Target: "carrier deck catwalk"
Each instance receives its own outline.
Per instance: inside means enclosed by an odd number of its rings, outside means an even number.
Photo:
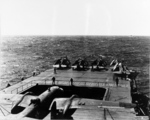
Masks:
[[[124,79],[122,81],[120,78],[119,83],[117,87],[116,82],[117,81],[113,80],[113,73],[110,68],[106,71],[91,71],[90,69],[85,71],[78,71],[70,69],[64,70],[57,70],[55,74],[53,69],[50,69],[40,74],[27,79],[20,82],[7,88],[3,89],[0,93],[0,99],[4,100],[6,99],[4,94],[10,95],[9,99],[18,99],[13,96],[23,94],[27,91],[29,91],[33,88],[37,86],[40,88],[40,86],[45,86],[49,87],[54,85],[59,86],[63,88],[69,86],[67,87],[81,88],[78,92],[86,96],[84,99],[80,94],[80,102],[83,103],[82,107],[76,110],[73,115],[71,119],[76,120],[92,120],[90,119],[97,120],[148,120],[148,116],[136,116],[136,114],[134,108],[130,108],[123,107],[117,108],[120,106],[115,102],[122,103],[132,103],[131,90],[130,83],[131,82]],[[1,109],[0,116],[6,115],[4,116],[10,115],[5,111],[9,111],[12,106],[6,105],[2,105],[2,103],[0,107]],[[45,120],[50,120],[51,118],[51,112],[41,119]],[[23,119],[26,120],[35,120],[36,118],[27,117]],[[89,97],[87,97],[89,94],[93,94],[93,96],[97,96],[95,98]],[[104,108],[102,105],[108,104],[107,103],[107,101],[109,101],[108,106]],[[92,93],[87,93],[94,88],[96,89],[91,92]],[[52,78],[55,77],[55,83],[53,83]],[[73,80],[72,84],[70,81],[71,77]],[[101,97],[100,99],[96,99],[100,96]],[[4,107],[7,110],[3,110]],[[83,87],[83,92],[82,90]],[[42,93],[37,93],[40,94]]]

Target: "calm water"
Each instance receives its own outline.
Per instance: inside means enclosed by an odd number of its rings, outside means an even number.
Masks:
[[[130,37],[116,36],[118,37],[113,36],[107,37],[101,36],[65,36],[61,37],[55,36],[56,37],[46,36],[20,36],[10,37],[6,36],[8,37],[4,37],[1,46],[2,55],[1,53],[1,61],[0,74],[1,88],[4,88],[9,81],[12,84],[19,82],[21,77],[26,77],[26,78],[30,77],[35,69],[41,72],[47,69],[52,68],[52,65],[57,58],[67,55],[70,60],[74,62],[77,57],[82,57],[86,58],[90,61],[97,57],[97,56],[101,54],[107,56],[107,62],[111,61],[115,57],[123,61],[124,64],[131,68],[139,71],[140,73],[137,79],[141,82],[139,85],[139,90],[146,93],[149,89],[149,67],[150,41],[150,37]]]

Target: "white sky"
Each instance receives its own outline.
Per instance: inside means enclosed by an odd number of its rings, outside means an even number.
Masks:
[[[150,35],[150,0],[1,0],[1,22],[0,26],[2,35]]]

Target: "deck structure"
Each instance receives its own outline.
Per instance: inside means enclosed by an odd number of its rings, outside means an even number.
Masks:
[[[72,86],[70,85],[77,86],[91,87],[100,88],[105,88],[106,90],[103,100],[104,101],[108,101],[112,102],[112,106],[114,101],[115,102],[131,103],[132,101],[131,93],[130,82],[124,79],[124,80],[119,79],[119,83],[117,87],[116,82],[113,78],[113,74],[110,68],[108,71],[93,71],[89,70],[85,71],[78,71],[70,69],[66,70],[57,70],[55,74],[54,73],[53,69],[50,69],[36,76],[34,76],[18,83],[14,85],[4,89],[5,90],[0,91],[1,97],[3,93],[4,94],[18,94],[38,84],[39,85],[53,85],[52,78],[55,77],[55,85],[68,86]],[[77,120],[92,120],[90,119],[97,120],[148,120],[148,116],[142,117],[138,117],[134,111],[134,108],[127,108],[129,109],[123,108],[110,108],[106,109],[106,108],[99,107],[102,103],[102,101],[93,99],[84,99],[84,97],[81,101],[87,105],[96,106],[98,107],[89,107],[89,109],[83,109],[85,108],[77,109],[75,113],[73,114],[72,119]],[[46,120],[50,120],[50,114],[49,114],[43,119]],[[70,81],[71,77],[73,79],[73,83],[72,85]],[[98,94],[100,93],[96,93],[94,94]]]

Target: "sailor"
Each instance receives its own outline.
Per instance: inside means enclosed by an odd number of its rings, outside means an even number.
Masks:
[[[23,77],[21,77],[21,81],[22,81],[26,78]]]
[[[9,82],[6,87],[6,88],[10,86],[11,86]]]
[[[73,79],[71,77],[70,81],[70,85],[73,86]]]
[[[35,76],[39,74],[39,71],[35,69],[32,74],[34,75],[32,76]]]
[[[55,85],[55,77],[53,77],[52,80],[52,85]]]
[[[117,76],[116,78],[116,86],[118,86],[119,82],[119,80]]]
[[[33,71],[33,76],[37,75],[36,74],[36,71]]]
[[[54,74],[57,74],[56,69],[56,67],[54,67]]]

